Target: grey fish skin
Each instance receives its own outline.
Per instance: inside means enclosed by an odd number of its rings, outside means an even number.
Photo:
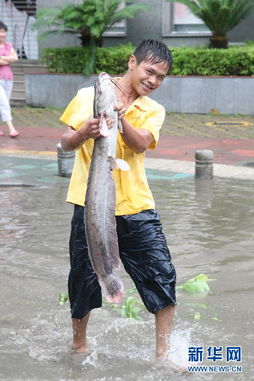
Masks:
[[[115,184],[111,173],[115,163],[118,123],[117,113],[112,108],[117,104],[117,100],[114,88],[109,76],[105,73],[101,73],[95,86],[94,107],[94,117],[99,118],[103,115],[114,119],[114,126],[108,131],[108,135],[95,140],[92,157],[90,165],[85,202],[85,218],[86,234],[89,256],[94,270],[97,275],[99,283],[106,295],[107,300],[117,303],[121,301],[123,292],[123,285],[121,279],[113,272],[120,267],[120,261],[115,215]]]

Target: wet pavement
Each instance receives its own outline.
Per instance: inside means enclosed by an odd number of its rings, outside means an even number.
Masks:
[[[88,355],[73,355],[70,350],[71,330],[68,303],[59,305],[58,294],[67,291],[67,280],[69,267],[68,242],[72,207],[64,202],[69,179],[57,176],[57,166],[55,160],[9,157],[0,161],[5,176],[1,178],[0,221],[0,259],[1,263],[0,296],[0,356],[1,360],[0,379],[4,381],[77,381],[85,380],[102,381],[152,381],[195,380],[253,380],[253,338],[252,319],[254,311],[251,300],[254,287],[253,234],[254,214],[253,191],[254,181],[218,178],[211,180],[195,181],[192,175],[155,170],[148,170],[148,177],[177,272],[179,284],[199,274],[206,274],[211,280],[209,293],[198,295],[178,290],[178,305],[172,338],[171,358],[182,364],[187,363],[189,347],[203,348],[205,354],[201,364],[215,370],[208,372],[195,372],[191,375],[176,375],[165,365],[155,362],[153,355],[154,351],[153,316],[141,308],[139,314],[140,320],[130,319],[121,315],[122,307],[116,308],[105,302],[102,308],[93,312],[88,332],[90,351]],[[126,291],[124,303],[129,295],[140,301],[129,278],[122,269],[121,273]],[[226,347],[242,348],[242,358],[238,361],[226,361]],[[212,360],[208,355],[208,348],[219,352],[223,358]],[[218,365],[230,371],[218,371]]]
[[[170,136],[161,134],[158,146],[155,150],[147,151],[147,157],[152,158],[160,158],[169,160],[186,161],[195,161],[195,151],[201,149],[209,149],[214,151],[214,160],[215,164],[222,164],[246,166],[248,163],[254,165],[254,139],[211,139],[186,136]],[[41,129],[30,127],[19,127],[20,135],[17,139],[11,139],[7,136],[0,137],[0,154],[26,153],[31,151],[40,153],[47,152],[49,156],[56,153],[56,145],[60,140],[63,130],[46,127]]]
[[[208,139],[186,136],[170,136],[161,134],[158,146],[155,150],[146,151],[146,167],[151,169],[179,173],[194,175],[195,171],[195,151],[201,149],[211,149],[214,153],[214,176],[227,177],[254,180],[254,139],[241,139],[237,140],[231,139]],[[20,136],[15,139],[11,139],[7,136],[0,137],[0,157],[6,157],[11,156],[15,157],[40,158],[51,159],[56,162],[56,145],[60,140],[64,129],[57,129],[48,127],[40,128],[26,127],[28,128],[19,128],[20,132]]]

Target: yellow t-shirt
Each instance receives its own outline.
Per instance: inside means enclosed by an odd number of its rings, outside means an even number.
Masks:
[[[113,170],[113,175],[116,186],[116,215],[134,214],[141,211],[154,208],[154,200],[147,181],[144,164],[145,153],[136,153],[124,143],[120,133],[118,131],[117,149],[117,153],[116,157],[125,160],[130,165],[130,170],[126,171],[117,170]],[[165,116],[165,108],[155,101],[145,96],[140,96],[133,102],[127,110],[125,116],[126,120],[135,128],[140,129],[145,129],[151,132],[154,138],[154,142],[150,145],[149,149],[154,149],[157,144],[159,136],[159,131],[163,123]],[[94,143],[94,139],[88,139],[84,143],[76,152],[75,160],[67,197],[67,202],[84,206],[85,194],[90,162]],[[77,130],[83,126],[89,116],[93,114],[93,109],[94,87],[81,88],[69,104],[60,119],[67,125]]]

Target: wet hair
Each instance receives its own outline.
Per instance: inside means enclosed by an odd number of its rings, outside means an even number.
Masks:
[[[0,20],[0,29],[5,30],[7,32],[8,31],[8,27],[2,22]]]
[[[136,61],[138,65],[143,61],[150,62],[154,64],[162,62],[167,62],[170,70],[171,68],[173,63],[173,59],[171,51],[169,50],[165,44],[160,41],[149,39],[140,42],[133,53],[136,59]]]

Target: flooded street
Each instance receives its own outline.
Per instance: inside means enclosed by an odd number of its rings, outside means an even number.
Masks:
[[[154,317],[141,308],[139,314],[142,319],[136,320],[121,316],[121,308],[114,308],[105,302],[102,309],[93,310],[88,332],[90,351],[88,355],[72,355],[69,348],[72,336],[68,303],[59,304],[59,293],[66,293],[69,267],[68,244],[72,206],[64,203],[69,179],[57,177],[56,162],[49,160],[7,158],[8,164],[1,162],[2,168],[0,182],[0,263],[1,267],[0,290],[0,333],[1,337],[0,356],[0,381],[76,381],[83,380],[106,381],[119,381],[216,380],[254,380],[253,349],[254,338],[253,325],[254,308],[252,301],[254,286],[254,260],[253,256],[254,226],[254,182],[241,180],[216,178],[205,181],[195,181],[192,176],[179,176],[166,172],[148,170],[148,176],[177,272],[179,285],[201,273],[214,280],[208,282],[211,292],[201,295],[196,295],[178,288],[178,305],[172,338],[171,357],[183,365],[188,359],[188,347],[221,348],[222,358],[215,361],[204,358],[202,365],[242,366],[242,372],[195,373],[184,375],[177,375],[171,372],[166,365],[158,364],[154,359]],[[242,348],[241,362],[226,361],[226,346]],[[122,271],[127,297],[131,295],[139,299],[128,276]]]

